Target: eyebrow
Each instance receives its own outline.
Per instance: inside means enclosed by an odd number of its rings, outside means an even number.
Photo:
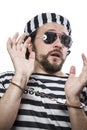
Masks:
[[[54,29],[49,29],[46,31],[57,31]]]
[[[49,29],[45,32],[52,32],[50,31],[55,32],[57,33],[55,29]],[[62,34],[66,34],[67,36],[67,33],[63,32],[62,33]]]

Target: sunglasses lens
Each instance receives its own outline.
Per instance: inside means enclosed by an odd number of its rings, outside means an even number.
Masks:
[[[69,48],[71,47],[71,38],[69,36],[65,35],[61,35],[61,39],[60,37],[61,41],[61,43],[65,46]]]
[[[57,38],[58,36],[62,44],[68,48],[70,48],[72,43],[71,40],[72,42],[71,37],[67,36],[69,35],[63,34],[58,34],[54,32],[45,32],[43,36],[43,40],[46,44],[50,44],[54,42]]]
[[[57,34],[53,32],[45,32],[43,37],[43,41],[48,44],[50,44],[54,42],[57,38]]]

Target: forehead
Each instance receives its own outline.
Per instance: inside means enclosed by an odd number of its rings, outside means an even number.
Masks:
[[[44,32],[49,30],[53,30],[58,33],[62,33],[63,32],[67,34],[68,34],[68,32],[66,28],[64,26],[54,22],[50,23],[47,23],[42,26],[38,29],[38,33],[44,33]]]

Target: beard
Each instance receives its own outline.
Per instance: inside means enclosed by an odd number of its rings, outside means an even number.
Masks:
[[[52,74],[61,70],[62,66],[63,66],[64,60],[62,57],[62,55],[59,60],[60,60],[62,61],[60,62],[57,60],[59,59],[53,58],[53,62],[50,62],[48,59],[48,58],[51,54],[52,52],[59,51],[57,50],[49,52],[47,55],[40,55],[39,57],[36,51],[36,59],[38,62],[43,68],[45,72]],[[58,62],[59,62],[59,63],[58,64]]]
[[[62,61],[60,64],[52,63],[54,64],[50,63],[44,56],[43,60],[40,61],[40,63],[43,67],[45,71],[52,74],[53,73],[60,71],[62,67],[63,63]]]

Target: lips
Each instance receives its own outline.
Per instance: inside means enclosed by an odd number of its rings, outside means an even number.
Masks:
[[[52,56],[60,58],[62,55],[60,52],[52,52],[51,55]]]

